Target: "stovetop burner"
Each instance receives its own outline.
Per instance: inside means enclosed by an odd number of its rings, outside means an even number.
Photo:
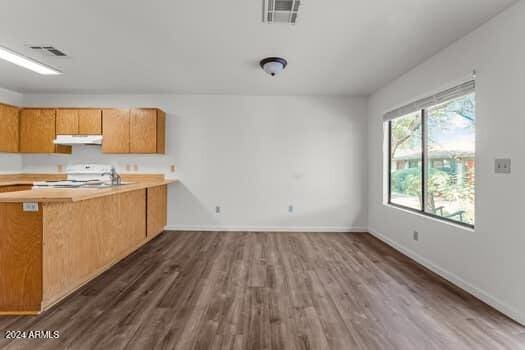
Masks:
[[[67,178],[63,180],[55,180],[35,182],[33,184],[33,188],[48,188],[52,187],[59,188],[75,188],[85,186],[101,185],[111,180],[110,174],[112,167],[111,165],[97,164],[77,164],[67,166],[66,170]]]

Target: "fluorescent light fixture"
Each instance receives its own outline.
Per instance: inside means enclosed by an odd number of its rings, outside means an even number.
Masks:
[[[24,56],[4,47],[0,46],[0,59],[5,60],[14,64],[30,70],[43,75],[59,75],[63,73],[51,67],[38,62],[34,60]]]

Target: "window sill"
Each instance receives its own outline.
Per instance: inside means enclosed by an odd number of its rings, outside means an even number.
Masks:
[[[466,224],[455,223],[455,222],[444,219],[427,214],[414,210],[413,210],[392,204],[388,203],[383,203],[384,206],[393,209],[401,211],[421,217],[438,223],[447,225],[470,232],[475,232],[475,226],[470,226]]]

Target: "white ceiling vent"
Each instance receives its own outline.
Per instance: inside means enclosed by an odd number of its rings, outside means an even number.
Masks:
[[[295,24],[296,22],[301,1],[299,0],[263,0],[263,22],[268,23],[284,23]]]
[[[67,55],[62,51],[52,46],[43,46],[45,45],[40,46],[36,46],[30,45],[29,47],[33,50],[45,56],[60,57],[67,57]]]

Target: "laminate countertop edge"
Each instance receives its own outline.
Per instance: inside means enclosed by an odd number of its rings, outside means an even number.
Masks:
[[[35,202],[41,203],[58,202],[74,202],[91,199],[144,189],[171,184],[178,180],[166,179],[155,181],[137,181],[133,183],[114,187],[101,189],[93,188],[88,189],[84,188],[63,188],[33,189],[20,191],[0,193],[0,203],[12,203]],[[18,181],[15,180],[11,181],[0,181],[0,186],[9,186],[30,185],[34,182],[24,180]]]

